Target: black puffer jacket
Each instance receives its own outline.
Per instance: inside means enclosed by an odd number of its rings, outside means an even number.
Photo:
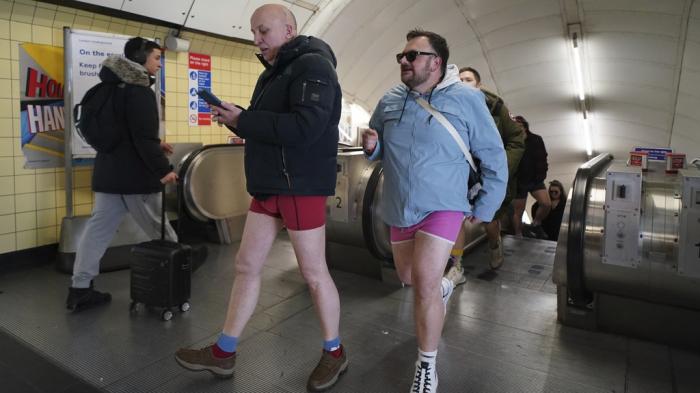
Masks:
[[[120,56],[110,56],[103,64],[99,75],[102,82],[118,84],[113,100],[115,115],[123,129],[123,137],[119,145],[109,153],[98,153],[95,160],[92,182],[92,191],[115,194],[143,194],[159,192],[162,186],[159,180],[171,171],[169,162],[160,146],[158,113],[155,95],[150,87],[152,83],[151,78],[144,67]]]
[[[314,37],[298,36],[280,48],[276,62],[272,66],[261,59],[266,68],[258,79],[249,108],[241,113],[235,132],[246,140],[245,149],[245,170],[247,182],[247,192],[260,199],[270,195],[333,195],[335,187],[338,134],[338,124],[341,112],[341,91],[335,70],[336,60],[331,48],[324,42]]]
[[[525,185],[543,182],[546,178],[548,169],[547,152],[543,140],[540,136],[529,131],[526,131],[527,136],[525,142],[525,151],[519,164],[517,172],[518,183]]]

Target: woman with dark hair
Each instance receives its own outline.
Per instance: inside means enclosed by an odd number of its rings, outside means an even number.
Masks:
[[[541,226],[544,231],[547,235],[548,240],[558,241],[558,238],[564,210],[566,204],[567,196],[561,181],[554,180],[549,183],[549,189],[548,191],[551,203],[551,210],[547,217],[542,221]],[[533,217],[538,208],[538,202],[534,203],[531,210]]]

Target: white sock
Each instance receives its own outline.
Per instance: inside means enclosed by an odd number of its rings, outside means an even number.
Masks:
[[[419,348],[419,352],[418,359],[421,362],[426,362],[432,365],[436,364],[437,350],[429,352],[423,351]]]

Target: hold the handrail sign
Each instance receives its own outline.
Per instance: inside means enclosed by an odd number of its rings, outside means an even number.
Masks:
[[[211,125],[211,111],[207,103],[196,94],[199,89],[211,90],[211,57],[208,55],[189,53],[189,65],[188,78],[189,84],[188,88],[189,108],[189,126],[207,125]]]

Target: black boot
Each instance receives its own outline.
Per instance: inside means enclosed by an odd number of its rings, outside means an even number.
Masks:
[[[107,293],[103,293],[95,290],[91,281],[89,288],[76,288],[70,287],[66,303],[66,308],[74,312],[78,312],[102,304],[111,302],[111,294]]]

